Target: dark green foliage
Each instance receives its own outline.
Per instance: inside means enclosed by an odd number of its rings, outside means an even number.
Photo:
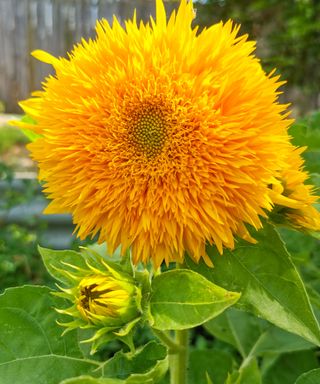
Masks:
[[[300,104],[297,108],[301,111],[308,111],[319,108],[320,78],[320,72],[318,68],[320,60],[320,2],[315,0],[209,0],[195,4],[198,9],[197,20],[203,25],[210,25],[214,22],[231,19],[242,25],[241,32],[249,34],[249,38],[258,41],[257,47],[258,55],[262,60],[264,67],[267,71],[277,68],[283,79],[288,80],[288,88],[295,87],[305,96],[298,99]]]
[[[14,145],[17,144],[25,144],[29,141],[28,140],[22,132],[17,128],[10,126],[0,126],[0,155],[10,148]]]
[[[21,189],[14,189],[13,186],[14,179],[13,174],[13,170],[4,163],[0,163],[0,181],[2,184],[0,190],[0,212],[2,220],[0,218],[0,291],[7,287],[29,283],[40,284],[51,281],[42,263],[37,250],[38,237],[45,227],[44,223],[35,222],[28,228],[16,223],[11,222],[7,223],[3,221],[10,209],[20,204],[29,202],[35,197],[39,189],[38,182],[29,180],[22,182]]]

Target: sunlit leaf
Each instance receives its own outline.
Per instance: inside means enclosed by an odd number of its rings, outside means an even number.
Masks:
[[[186,329],[203,323],[211,318],[218,315],[230,306],[237,302],[240,296],[240,293],[227,291],[209,281],[199,274],[189,270],[185,270],[180,269],[166,272],[154,278],[152,282],[152,292],[150,302],[150,308],[153,319],[152,326],[157,329],[165,330],[174,329]]]

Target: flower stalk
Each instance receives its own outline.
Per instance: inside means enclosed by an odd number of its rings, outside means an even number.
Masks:
[[[169,355],[170,379],[170,384],[187,384],[188,355],[189,332],[187,329],[183,330],[176,331],[175,341],[179,348],[176,352]]]

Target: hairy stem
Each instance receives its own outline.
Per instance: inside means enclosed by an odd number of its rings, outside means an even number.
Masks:
[[[188,355],[188,349],[189,339],[188,330],[181,330],[176,332],[175,343],[179,346],[179,350],[169,356],[170,378],[170,384],[187,384],[187,377]]]
[[[169,352],[169,354],[174,354],[179,352],[179,346],[172,337],[168,334],[166,332],[154,329],[152,329],[154,334],[166,345],[167,345]]]

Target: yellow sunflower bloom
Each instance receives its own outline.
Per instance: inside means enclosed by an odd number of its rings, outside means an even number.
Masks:
[[[257,229],[262,226],[260,219],[274,208],[269,186],[278,184],[292,147],[287,131],[291,121],[287,118],[286,105],[278,104],[279,77],[264,73],[258,60],[254,55],[255,43],[247,40],[247,36],[238,36],[239,27],[233,25],[231,21],[214,25],[200,33],[191,25],[195,15],[191,1],[182,0],[177,12],[173,12],[167,22],[163,0],[156,0],[156,18],[147,23],[137,23],[135,16],[122,27],[115,17],[111,26],[105,19],[97,23],[97,39],[80,42],[66,58],[55,58],[43,51],[35,51],[35,57],[54,66],[56,74],[45,79],[42,90],[20,104],[25,112],[37,122],[36,126],[26,124],[22,125],[43,136],[28,146],[40,169],[39,178],[45,182],[45,192],[52,201],[47,209],[47,213],[71,212],[80,239],[99,233],[99,242],[107,242],[110,251],[121,245],[123,252],[131,246],[134,263],[152,261],[157,267],[164,260],[181,262],[186,251],[197,262],[201,257],[210,263],[205,251],[205,243],[215,244],[221,254],[224,246],[233,249],[235,235],[253,241],[246,228],[247,223]]]

